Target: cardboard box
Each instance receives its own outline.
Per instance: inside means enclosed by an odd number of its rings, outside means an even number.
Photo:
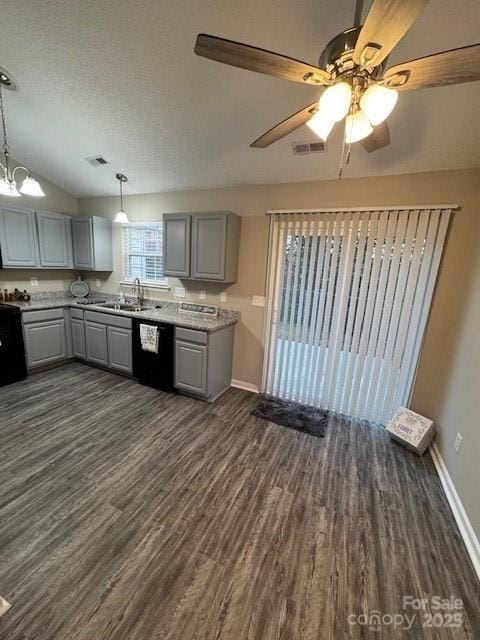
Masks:
[[[401,407],[389,423],[386,428],[391,437],[409,449],[420,455],[424,453],[434,437],[435,429],[433,421],[412,411],[407,408]]]

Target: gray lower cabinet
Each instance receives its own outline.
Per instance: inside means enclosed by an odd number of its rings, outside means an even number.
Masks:
[[[175,334],[175,387],[181,392],[210,401],[214,400],[231,385],[234,326],[232,325],[212,332],[176,327]]]
[[[165,261],[165,275],[204,281],[213,281],[231,283],[236,282],[240,232],[240,217],[231,212],[226,211],[184,214],[163,214],[163,238]]]
[[[108,366],[112,369],[121,371],[128,374],[132,374],[132,331],[128,329],[111,326],[107,326],[108,358]]]
[[[39,268],[38,245],[35,218],[35,212],[32,210],[13,207],[2,207],[0,210],[0,243],[3,266],[5,268]]]
[[[73,268],[72,246],[71,219],[69,216],[42,211],[37,211],[36,215],[39,249],[39,259],[41,267],[54,269],[63,268]]]
[[[203,396],[207,396],[207,347],[203,346],[176,340],[175,347],[175,387],[178,389]]]
[[[74,318],[72,316],[71,323],[72,351],[74,358],[85,359],[86,357],[85,331],[84,320],[75,318]]]
[[[96,216],[89,217],[78,217],[72,218],[73,262],[75,268],[86,270],[109,271],[113,271],[112,220]]]
[[[107,325],[86,321],[85,324],[86,357],[88,361],[107,367],[108,363]]]
[[[22,315],[23,328],[27,361],[27,365],[29,369],[47,365],[67,359],[69,355],[67,347],[66,331],[64,313],[63,309],[51,310],[27,312]]]

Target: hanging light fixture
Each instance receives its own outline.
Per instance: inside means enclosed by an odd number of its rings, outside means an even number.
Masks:
[[[127,215],[124,210],[123,203],[123,183],[126,183],[128,179],[126,176],[120,173],[116,173],[116,177],[120,184],[120,211],[118,211],[115,217],[114,222],[124,224],[129,224],[129,220]]]
[[[348,115],[345,122],[345,140],[347,144],[357,142],[369,136],[372,132],[373,128],[368,119],[361,109],[358,110]]]
[[[35,197],[42,197],[45,195],[40,185],[36,179],[32,177],[30,170],[26,167],[22,166],[16,166],[13,170],[10,168],[9,155],[10,150],[7,139],[6,122],[2,91],[3,86],[14,88],[13,80],[4,72],[0,70],[0,113],[2,122],[3,136],[3,147],[4,163],[0,162],[0,168],[3,173],[0,177],[0,195],[11,197],[19,197],[23,194],[24,195]],[[22,183],[18,188],[15,178],[18,171],[23,171],[27,174]]]

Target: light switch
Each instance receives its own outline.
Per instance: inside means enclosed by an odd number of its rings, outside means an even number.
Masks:
[[[101,287],[101,281],[98,279],[96,279],[96,287],[99,287],[97,288]]]
[[[176,297],[180,297],[184,298],[186,296],[186,292],[184,287],[175,287],[174,294]]]
[[[252,305],[255,306],[260,307],[264,307],[265,305],[265,297],[263,296],[258,296],[254,295],[252,298]]]
[[[225,292],[221,292],[220,297],[220,301],[222,302],[226,302],[227,300],[227,293]]]
[[[202,290],[201,289],[198,294],[199,299],[204,300],[206,299],[206,291]]]
[[[32,277],[31,280],[31,286],[35,287],[38,286],[38,279],[36,277]]]

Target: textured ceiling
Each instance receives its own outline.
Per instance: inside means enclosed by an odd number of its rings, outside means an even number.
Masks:
[[[301,157],[292,156],[291,142],[313,138],[306,126],[266,150],[250,149],[248,144],[277,122],[310,102],[321,91],[215,63],[193,55],[196,33],[205,32],[253,44],[316,63],[322,48],[330,38],[353,23],[354,0],[176,0],[0,0],[0,65],[10,71],[19,83],[19,92],[5,92],[12,150],[14,156],[69,192],[79,196],[116,194],[115,171],[123,171],[129,178],[128,193],[333,178],[337,176],[341,138],[338,128],[329,141],[327,153]],[[390,121],[392,146],[369,156],[356,144],[344,176],[362,176],[480,166],[480,126],[478,116],[480,87],[478,83],[401,94]],[[479,0],[432,0],[421,17],[390,57],[391,63],[477,42],[480,22]],[[84,158],[101,153],[112,164],[94,169]]]

